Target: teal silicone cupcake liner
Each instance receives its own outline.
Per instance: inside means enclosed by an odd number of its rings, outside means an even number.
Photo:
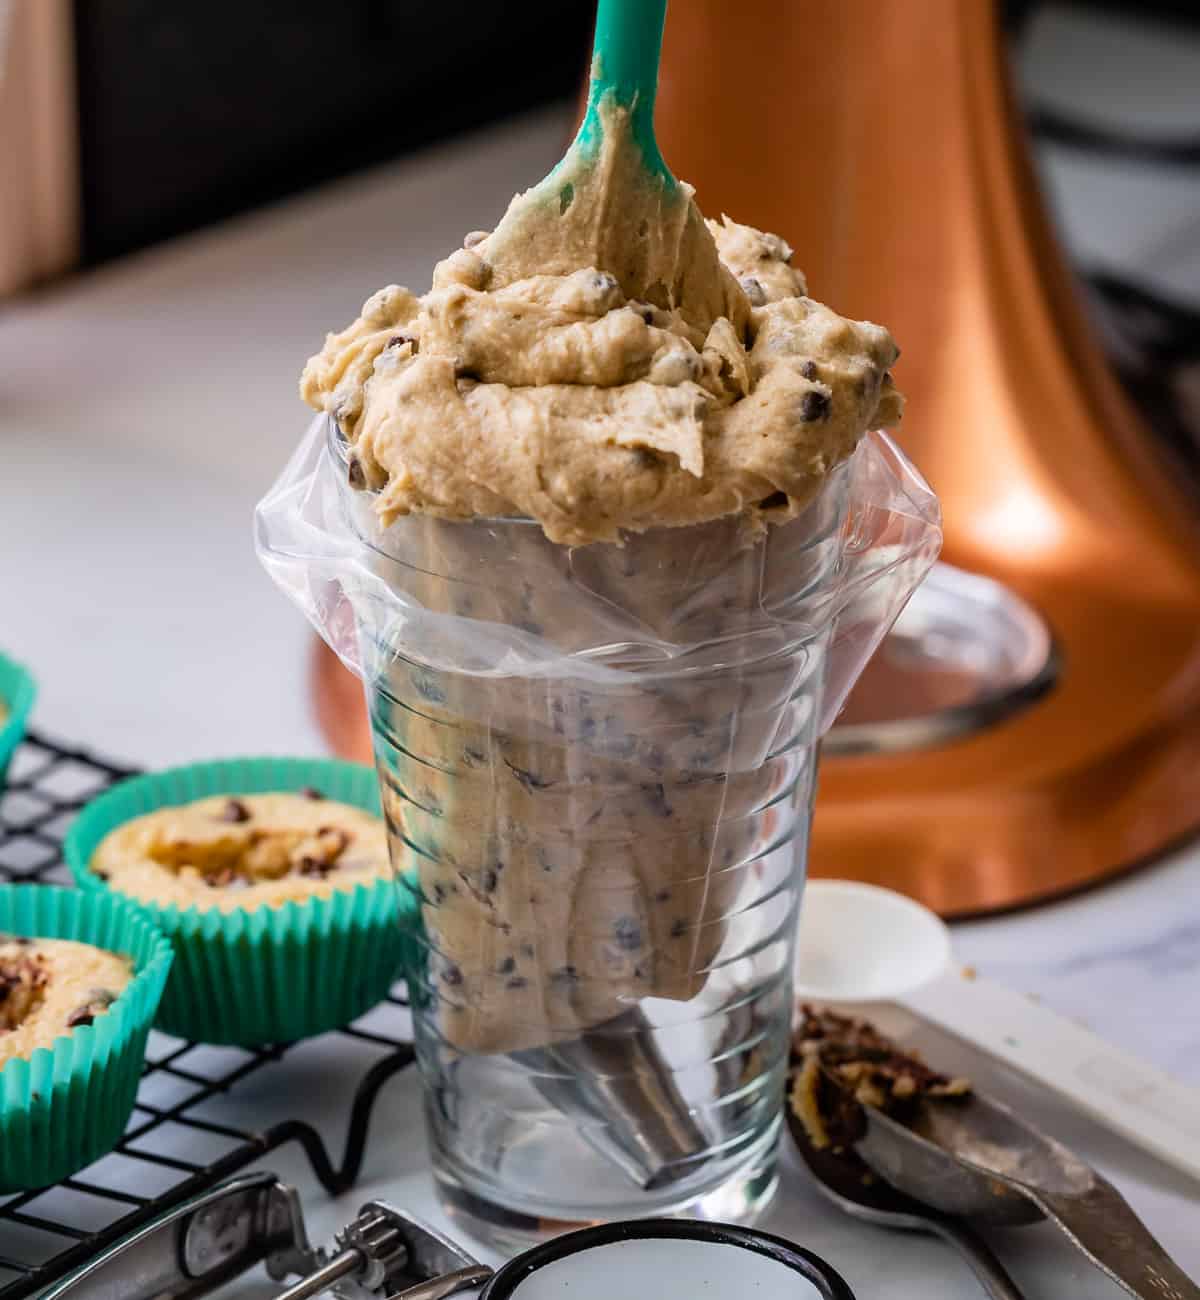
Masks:
[[[35,884],[31,885],[0,885],[0,931],[24,936],[78,940],[132,958],[135,975],[108,1011],[26,1057],[10,1059],[0,1070],[0,1193],[39,1188],[69,1176],[112,1149],[119,1139],[132,1111],[144,1060],[146,1039],[170,970],[173,955],[169,943],[139,910],[117,897]]]
[[[36,696],[36,684],[30,672],[18,663],[0,653],[0,703],[3,707],[4,716],[0,723],[0,790],[4,786],[13,753],[25,734],[28,718]]]
[[[251,1047],[293,1041],[333,1029],[361,1015],[385,997],[399,972],[412,909],[404,905],[391,878],[303,901],[227,912],[212,908],[158,906],[130,898],[167,935],[175,951],[175,965],[157,1016],[156,1027],[174,1035],[209,1043]],[[291,758],[239,758],[199,763],[132,778],[118,784],[87,805],[68,832],[64,847],[66,860],[78,884],[89,891],[114,892],[88,868],[100,840],[121,824],[156,809],[213,796],[299,791],[311,786],[328,798],[380,814],[377,778],[372,767],[335,760]]]

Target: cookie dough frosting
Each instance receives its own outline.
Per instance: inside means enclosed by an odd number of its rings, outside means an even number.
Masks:
[[[304,400],[335,417],[350,445],[352,483],[378,490],[378,509],[385,524],[412,511],[452,518],[515,515],[536,518],[552,541],[573,545],[620,540],[622,531],[685,525],[741,513],[755,524],[789,519],[803,508],[830,469],[850,453],[865,430],[897,422],[902,402],[888,372],[899,352],[885,328],[848,320],[810,297],[785,240],[728,220],[704,222],[688,186],[646,171],[625,110],[602,104],[603,146],[590,165],[574,154],[539,186],[515,198],[495,231],[474,233],[435,269],[432,290],[421,299],[393,284],[369,298],[359,318],[310,359],[300,383]]]
[[[132,978],[132,967],[128,959],[85,943],[54,939],[34,939],[0,934],[0,1067],[13,1058],[27,1058],[38,1048],[51,1046],[55,1039],[104,1015]]]
[[[279,905],[374,883],[390,873],[383,821],[356,807],[324,799],[314,790],[306,794],[280,793],[209,798],[181,806],[165,807],[121,825],[102,840],[93,857],[90,868],[117,891],[160,906],[215,908],[224,911]]]

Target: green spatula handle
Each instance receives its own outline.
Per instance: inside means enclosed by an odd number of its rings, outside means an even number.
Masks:
[[[662,38],[667,0],[599,0],[587,111],[576,142],[590,151],[599,148],[602,132],[598,109],[599,101],[610,93],[619,106],[632,106],[632,130],[650,170],[672,180],[655,140],[653,121]]]

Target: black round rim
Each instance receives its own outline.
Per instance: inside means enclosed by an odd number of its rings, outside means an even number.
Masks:
[[[546,1265],[593,1248],[631,1240],[654,1238],[700,1240],[749,1250],[783,1264],[816,1286],[823,1300],[857,1300],[840,1273],[816,1254],[785,1239],[765,1232],[728,1224],[659,1218],[617,1222],[575,1231],[538,1245],[511,1260],[497,1271],[480,1293],[479,1300],[510,1300],[518,1286],[531,1274]]]

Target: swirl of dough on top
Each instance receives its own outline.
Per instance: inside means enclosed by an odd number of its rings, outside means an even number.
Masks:
[[[551,541],[572,545],[621,540],[623,531],[692,524],[741,513],[754,527],[795,517],[868,429],[896,424],[903,402],[889,375],[899,351],[884,327],[846,319],[810,297],[786,240],[728,220],[704,221],[688,187],[645,172],[623,109],[607,108],[604,143],[597,165],[565,176],[560,171],[514,201],[494,232],[472,235],[435,269],[431,291],[420,298],[394,284],[371,296],[357,321],[328,339],[304,369],[300,393],[314,408],[333,414],[349,444],[351,481],[374,491],[384,524],[413,511],[455,519],[517,515],[538,520]]]

